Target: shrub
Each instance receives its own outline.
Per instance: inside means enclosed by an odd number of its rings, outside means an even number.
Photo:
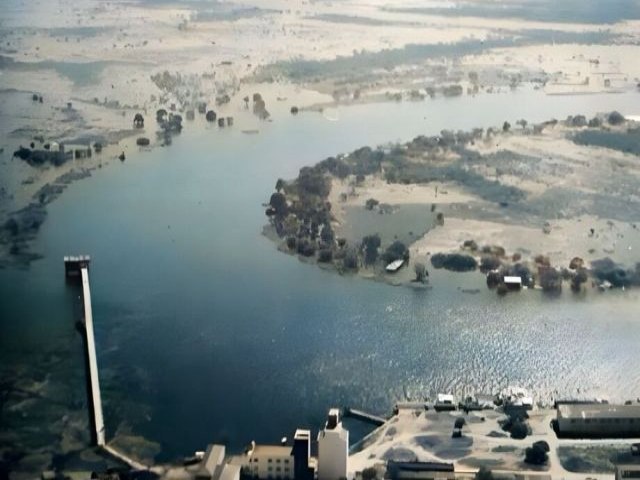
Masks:
[[[477,261],[472,256],[468,255],[455,253],[451,254],[445,254],[439,253],[431,256],[431,262],[435,269],[443,268],[447,270],[462,272],[467,271],[474,271],[477,267]]]
[[[484,255],[481,259],[480,266],[480,270],[483,274],[493,270],[500,268],[501,262],[499,258],[495,256],[488,255]]]
[[[352,248],[348,248],[345,253],[343,260],[343,265],[345,269],[354,270],[358,270],[358,258],[356,250]]]
[[[365,202],[365,208],[368,210],[373,210],[379,203],[379,201],[375,199],[371,198]]]
[[[386,250],[383,256],[385,262],[390,263],[402,259],[408,262],[409,256],[409,251],[407,247],[402,242],[398,241],[394,241]]]
[[[562,288],[562,278],[560,273],[555,268],[551,267],[541,266],[539,269],[539,283],[542,288],[544,292],[560,292]]]
[[[617,111],[614,111],[609,114],[607,119],[609,124],[612,125],[619,125],[625,122],[625,117]]]
[[[525,439],[529,432],[529,429],[526,423],[519,419],[515,419],[511,425],[510,432],[511,438],[520,440]]]
[[[319,251],[318,256],[318,262],[324,263],[328,263],[332,261],[333,256],[332,251],[331,249],[323,249]]]
[[[542,465],[548,462],[548,457],[547,453],[549,450],[549,446],[544,442],[536,442],[530,447],[525,450],[525,457],[524,462],[533,465]],[[546,444],[546,450],[544,449]]]
[[[369,265],[373,264],[377,261],[378,255],[378,250],[381,244],[381,240],[379,234],[372,234],[364,237],[362,241],[361,247],[364,257],[365,264]]]
[[[365,468],[362,472],[362,479],[365,480],[375,480],[377,477],[377,471],[375,467],[367,467],[369,468]]]

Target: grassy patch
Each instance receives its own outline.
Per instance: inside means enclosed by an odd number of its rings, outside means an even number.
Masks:
[[[613,473],[615,469],[615,465],[621,463],[633,463],[634,458],[630,452],[629,446],[622,445],[618,446],[605,445],[603,446],[579,447],[558,447],[558,455],[563,468],[569,471],[579,473]]]
[[[416,204],[395,206],[393,212],[381,214],[376,210],[370,211],[363,206],[350,206],[345,208],[346,218],[345,224],[341,233],[351,244],[358,244],[364,236],[376,233],[380,235],[381,241],[383,246],[391,244],[395,240],[399,240],[407,246],[420,238],[433,227],[435,219],[435,213],[431,212],[428,206]]]
[[[578,133],[573,136],[573,141],[579,145],[598,146],[636,155],[640,155],[640,129],[631,129],[625,132],[617,132],[598,130],[585,130]]]

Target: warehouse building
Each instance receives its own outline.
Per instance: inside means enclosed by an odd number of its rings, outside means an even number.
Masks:
[[[593,404],[559,404],[557,410],[557,427],[559,436],[583,438],[619,438],[640,437],[640,404],[622,405],[614,405],[595,403]]]

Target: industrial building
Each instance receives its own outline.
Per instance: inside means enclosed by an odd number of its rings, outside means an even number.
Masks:
[[[296,429],[292,446],[284,437],[280,445],[260,445],[253,442],[240,461],[243,474],[247,477],[266,480],[314,480],[317,471],[317,480],[336,480],[347,477],[348,453],[348,431],[342,428],[339,409],[330,409],[325,428],[318,433],[318,458],[311,457],[311,430]]]
[[[598,403],[592,404],[560,404],[557,408],[557,428],[559,436],[585,438],[619,438],[640,437],[640,404],[622,405],[613,405]]]
[[[339,409],[333,408],[329,412],[325,428],[318,433],[318,480],[335,480],[348,477],[348,468],[349,432],[342,427]]]

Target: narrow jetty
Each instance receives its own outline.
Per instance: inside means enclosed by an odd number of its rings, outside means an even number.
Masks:
[[[126,464],[134,470],[148,470],[149,467],[129,457],[106,443],[104,420],[102,405],[94,332],[89,273],[90,256],[85,255],[81,256],[64,256],[66,280],[80,280],[82,288],[83,312],[83,331],[86,349],[87,379],[88,386],[90,418],[92,426],[92,442],[113,457]]]
[[[103,449],[113,457],[128,465],[131,469],[140,471],[143,470],[149,470],[149,466],[143,464],[137,461],[132,459],[121,452],[120,452],[110,445],[107,444],[102,446]]]
[[[373,425],[380,426],[386,423],[387,419],[359,410],[345,407],[343,413],[344,416],[353,418],[364,421]]]
[[[92,437],[95,444],[100,447],[105,446],[105,431],[96,352],[89,275],[90,256],[72,256],[64,257],[65,273],[68,279],[80,278],[82,289],[83,311],[83,321],[87,363],[88,367],[89,405],[92,427]]]

